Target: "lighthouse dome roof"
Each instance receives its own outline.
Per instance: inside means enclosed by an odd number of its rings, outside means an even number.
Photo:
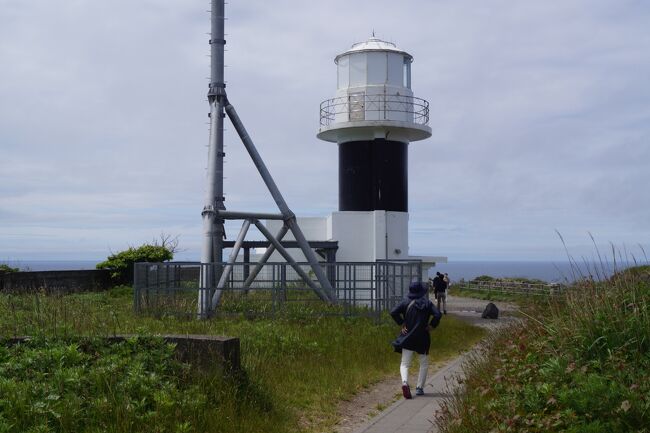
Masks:
[[[335,63],[338,63],[340,57],[356,53],[374,51],[387,51],[402,54],[409,58],[412,62],[412,56],[406,52],[398,48],[394,43],[382,40],[372,35],[368,40],[353,44],[350,49],[336,56]]]

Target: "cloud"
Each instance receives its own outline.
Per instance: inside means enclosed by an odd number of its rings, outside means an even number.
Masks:
[[[650,69],[649,6],[637,1],[510,2],[505,0],[473,1],[408,1],[400,6],[386,0],[350,2],[251,2],[228,3],[226,74],[229,95],[291,208],[300,215],[324,215],[337,208],[337,146],[317,140],[319,102],[334,95],[336,81],[334,56],[374,31],[414,54],[413,83],[415,94],[431,102],[432,139],[410,144],[410,235],[411,253],[445,255],[455,258],[560,258],[564,251],[553,231],[560,228],[572,246],[587,252],[586,231],[591,230],[602,240],[628,244],[647,243],[650,202],[644,188],[650,181],[648,166],[650,127],[650,90],[646,84]],[[199,257],[207,138],[208,16],[202,3],[168,1],[64,2],[5,0],[0,17],[0,257],[27,259],[64,251],[67,258],[102,258],[111,250],[150,240],[162,231],[179,235],[187,257]],[[226,206],[239,210],[272,210],[274,204],[229,124],[226,134]]]

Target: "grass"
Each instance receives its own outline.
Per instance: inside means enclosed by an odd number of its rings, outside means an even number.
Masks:
[[[123,343],[108,345],[100,339],[73,341],[40,339],[8,348],[0,346],[0,432],[87,431],[139,432],[160,431],[218,431],[219,418],[235,419],[241,409],[257,411],[261,416],[248,423],[249,427],[259,429],[265,424],[259,420],[269,417],[279,417],[270,404],[256,393],[251,393],[247,381],[236,383],[219,375],[199,373],[173,360],[173,348],[160,339],[150,338],[134,338]],[[236,403],[229,398],[238,394],[242,397]]]
[[[336,408],[339,402],[389,375],[398,375],[399,355],[393,353],[389,343],[398,332],[398,327],[385,320],[378,324],[368,318],[322,317],[312,313],[300,315],[297,310],[285,318],[247,318],[243,315],[202,321],[163,316],[155,317],[138,316],[133,313],[131,288],[123,287],[106,292],[62,296],[28,295],[0,295],[0,336],[36,335],[36,341],[0,351],[0,431],[65,432],[131,431],[148,432],[301,432],[329,431],[337,421]],[[196,373],[169,358],[169,347],[149,336],[159,334],[181,334],[235,335],[241,339],[243,375],[231,378]],[[482,331],[446,316],[433,334],[438,350],[431,355],[432,361],[448,359],[482,338]],[[147,338],[115,346],[99,346],[94,337],[111,334],[139,334]],[[79,343],[79,336],[86,336],[91,343]]]
[[[565,295],[528,309],[527,327],[505,330],[492,339],[489,351],[472,359],[466,367],[466,387],[449,400],[438,420],[442,432],[450,433],[481,432],[582,432],[587,433],[650,432],[650,307],[650,266],[628,269],[603,282],[589,280],[575,284]]]

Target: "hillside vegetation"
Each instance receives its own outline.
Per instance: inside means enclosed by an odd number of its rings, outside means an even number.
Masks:
[[[443,432],[450,433],[483,432],[538,432],[605,433],[650,432],[650,266],[627,269],[604,282],[588,281],[575,284],[566,294],[529,310],[525,327],[517,326],[494,337],[483,355],[472,360],[466,367],[466,387],[452,398],[437,419]]]
[[[11,432],[293,432],[331,431],[337,421],[336,408],[339,402],[389,375],[398,376],[399,355],[394,353],[390,345],[400,328],[387,320],[378,324],[367,318],[326,317],[311,308],[302,313],[296,308],[290,316],[274,318],[247,318],[243,311],[239,316],[206,320],[138,316],[133,313],[133,293],[128,286],[106,292],[62,296],[28,295],[0,295],[0,336],[33,335],[39,337],[29,344],[10,347],[0,345],[0,433]],[[157,334],[199,334],[236,336],[240,338],[243,370],[241,374],[224,378],[215,374],[202,374],[173,360],[170,348],[161,341],[150,337]],[[454,356],[480,339],[482,331],[446,316],[434,334],[439,349],[431,359],[440,360]],[[119,345],[102,345],[95,336],[132,333],[144,336]]]

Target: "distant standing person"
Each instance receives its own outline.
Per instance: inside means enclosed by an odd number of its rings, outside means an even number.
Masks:
[[[442,310],[444,314],[447,314],[446,310],[446,306],[447,284],[444,279],[444,275],[439,272],[437,272],[435,277],[433,281],[434,289],[434,295],[437,302],[437,307],[439,311],[442,303]]]
[[[396,351],[402,353],[400,368],[403,395],[407,400],[412,398],[408,380],[408,372],[414,352],[419,353],[419,373],[416,385],[416,395],[423,395],[428,369],[428,355],[431,343],[429,331],[438,326],[441,318],[440,312],[430,300],[426,297],[427,291],[426,285],[420,282],[410,284],[408,297],[394,308],[390,313],[397,324],[402,326],[401,333],[394,344]]]
[[[444,304],[443,308],[444,312],[445,315],[446,313],[446,301],[447,295],[449,291],[450,284],[450,280],[448,274],[449,273],[444,273],[443,282],[444,280],[445,286]]]
[[[431,286],[435,297],[436,292],[436,288],[439,287],[441,276],[440,272],[437,272],[436,275],[437,276],[432,279],[434,280],[429,279],[431,283]]]

